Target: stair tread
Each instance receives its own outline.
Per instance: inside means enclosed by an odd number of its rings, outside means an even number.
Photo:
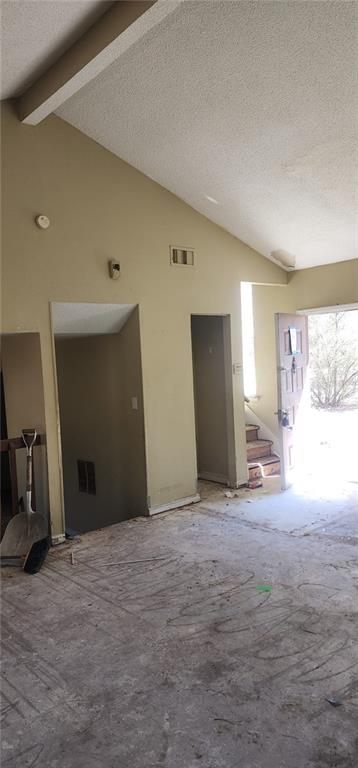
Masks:
[[[258,431],[259,427],[256,425],[252,424],[246,424],[246,431],[251,431],[249,430],[257,429]]]
[[[250,441],[246,444],[247,452],[247,460],[252,461],[259,459],[260,457],[270,455],[272,452],[272,447],[273,443],[269,440],[254,440]]]
[[[260,438],[254,441],[253,440],[253,444],[263,443],[264,444],[271,443],[271,445],[273,441],[268,439]]]
[[[271,453],[271,454],[264,456],[260,457],[256,457],[253,461],[248,461],[248,464],[249,468],[260,465],[260,464],[265,465],[272,463],[276,463],[280,461],[280,457],[278,455]]]
[[[265,439],[258,439],[251,441],[248,445],[247,443],[248,446],[257,448],[261,446],[263,447],[267,447],[267,445],[272,445],[273,443],[273,441]]]

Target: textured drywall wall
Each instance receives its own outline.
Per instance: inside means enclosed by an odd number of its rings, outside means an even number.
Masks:
[[[57,117],[50,117],[37,128],[19,124],[11,104],[2,106],[3,177],[3,328],[8,331],[36,331],[40,332],[44,384],[51,515],[54,535],[62,532],[63,523],[54,366],[49,301],[59,301],[139,304],[141,333],[148,492],[152,506],[162,505],[193,494],[196,490],[196,461],[190,314],[231,314],[232,362],[241,362],[240,280],[286,284],[287,273],[196,212],[187,205]],[[236,478],[244,480],[246,476],[242,382],[240,374],[233,377]],[[195,247],[195,268],[169,266],[169,244]],[[115,282],[108,277],[108,258],[120,259],[122,276]],[[43,232],[34,225],[34,215],[46,213],[52,221],[49,229]]]
[[[277,386],[275,324],[275,312],[295,312],[300,309],[316,308],[348,304],[358,302],[358,259],[289,273],[289,282],[287,287],[253,286],[253,299],[255,338],[255,353],[258,399],[250,402],[250,407],[269,428],[278,435],[277,415],[273,412],[277,411]]]
[[[214,477],[224,482],[229,479],[227,417],[225,375],[223,317],[194,316],[191,321],[194,381],[197,457],[198,473],[199,477],[205,476],[209,479]]]
[[[125,515],[129,517],[145,514],[147,510],[147,492],[143,395],[141,353],[139,318],[139,312],[137,307],[130,316],[120,332],[111,336],[112,355],[116,372],[116,378],[119,383],[119,394],[120,398],[118,403],[121,456],[121,462],[123,470],[122,483]]]
[[[353,303],[358,301],[358,258],[347,262],[339,263],[293,272],[288,277],[289,292],[292,296],[295,309],[301,309],[330,306]]]
[[[82,338],[60,339],[56,341],[56,357],[61,429],[66,526],[82,532],[109,525],[146,512],[146,491],[144,437],[138,314],[137,310],[119,333]],[[79,491],[77,459],[95,462],[96,495]],[[138,408],[133,411],[131,398],[136,396]]]
[[[6,335],[1,338],[1,362],[3,374],[4,392],[8,438],[19,437],[23,428],[35,428],[42,436],[46,433],[40,338],[38,333]],[[47,515],[48,511],[48,491],[46,449],[45,445],[33,448],[33,466],[36,496],[36,510]],[[18,487],[19,498],[26,498],[26,453],[25,448],[16,452]]]

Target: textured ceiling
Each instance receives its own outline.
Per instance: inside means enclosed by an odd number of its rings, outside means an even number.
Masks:
[[[86,336],[115,333],[119,331],[124,325],[135,307],[133,304],[128,305],[84,303],[68,303],[54,302],[52,305],[52,313],[53,331],[55,336]]]
[[[0,99],[18,96],[52,64],[76,40],[80,37],[111,4],[105,0],[38,0],[1,0],[1,82]]]
[[[262,253],[300,268],[357,257],[356,209],[358,104],[357,99],[357,2],[314,1],[186,0],[172,14],[141,38],[114,63],[57,110],[59,115]],[[2,0],[2,98],[17,96],[58,58],[111,4],[105,0]]]
[[[58,110],[59,115],[268,257],[273,252],[285,252],[296,257],[296,267],[305,267],[353,258],[357,255],[354,192],[357,164],[357,2],[230,2],[189,0]]]

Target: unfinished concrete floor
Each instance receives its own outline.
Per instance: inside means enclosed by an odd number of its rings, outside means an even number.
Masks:
[[[43,571],[33,577],[7,569],[3,581],[3,768],[200,768],[358,768],[358,486],[352,484],[339,498],[297,496],[293,493],[241,492],[239,497],[226,499],[222,487],[204,485],[201,504],[148,519],[137,519],[83,536],[81,541],[52,550]],[[336,709],[325,699],[337,695],[342,703]],[[273,586],[271,593],[257,590],[261,585]],[[119,561],[136,561],[154,559],[119,566]],[[71,564],[70,551],[75,550],[75,564]]]

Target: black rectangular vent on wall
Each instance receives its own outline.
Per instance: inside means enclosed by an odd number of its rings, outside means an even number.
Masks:
[[[170,262],[172,265],[183,266],[194,266],[194,250],[191,248],[187,248],[174,246],[170,246]]]
[[[90,494],[95,495],[96,493],[95,470],[95,467],[93,462],[86,462],[87,476],[87,492]]]
[[[88,493],[92,495],[96,495],[95,468],[94,462],[82,460],[77,460],[78,479],[79,487],[79,491],[82,492]]]

